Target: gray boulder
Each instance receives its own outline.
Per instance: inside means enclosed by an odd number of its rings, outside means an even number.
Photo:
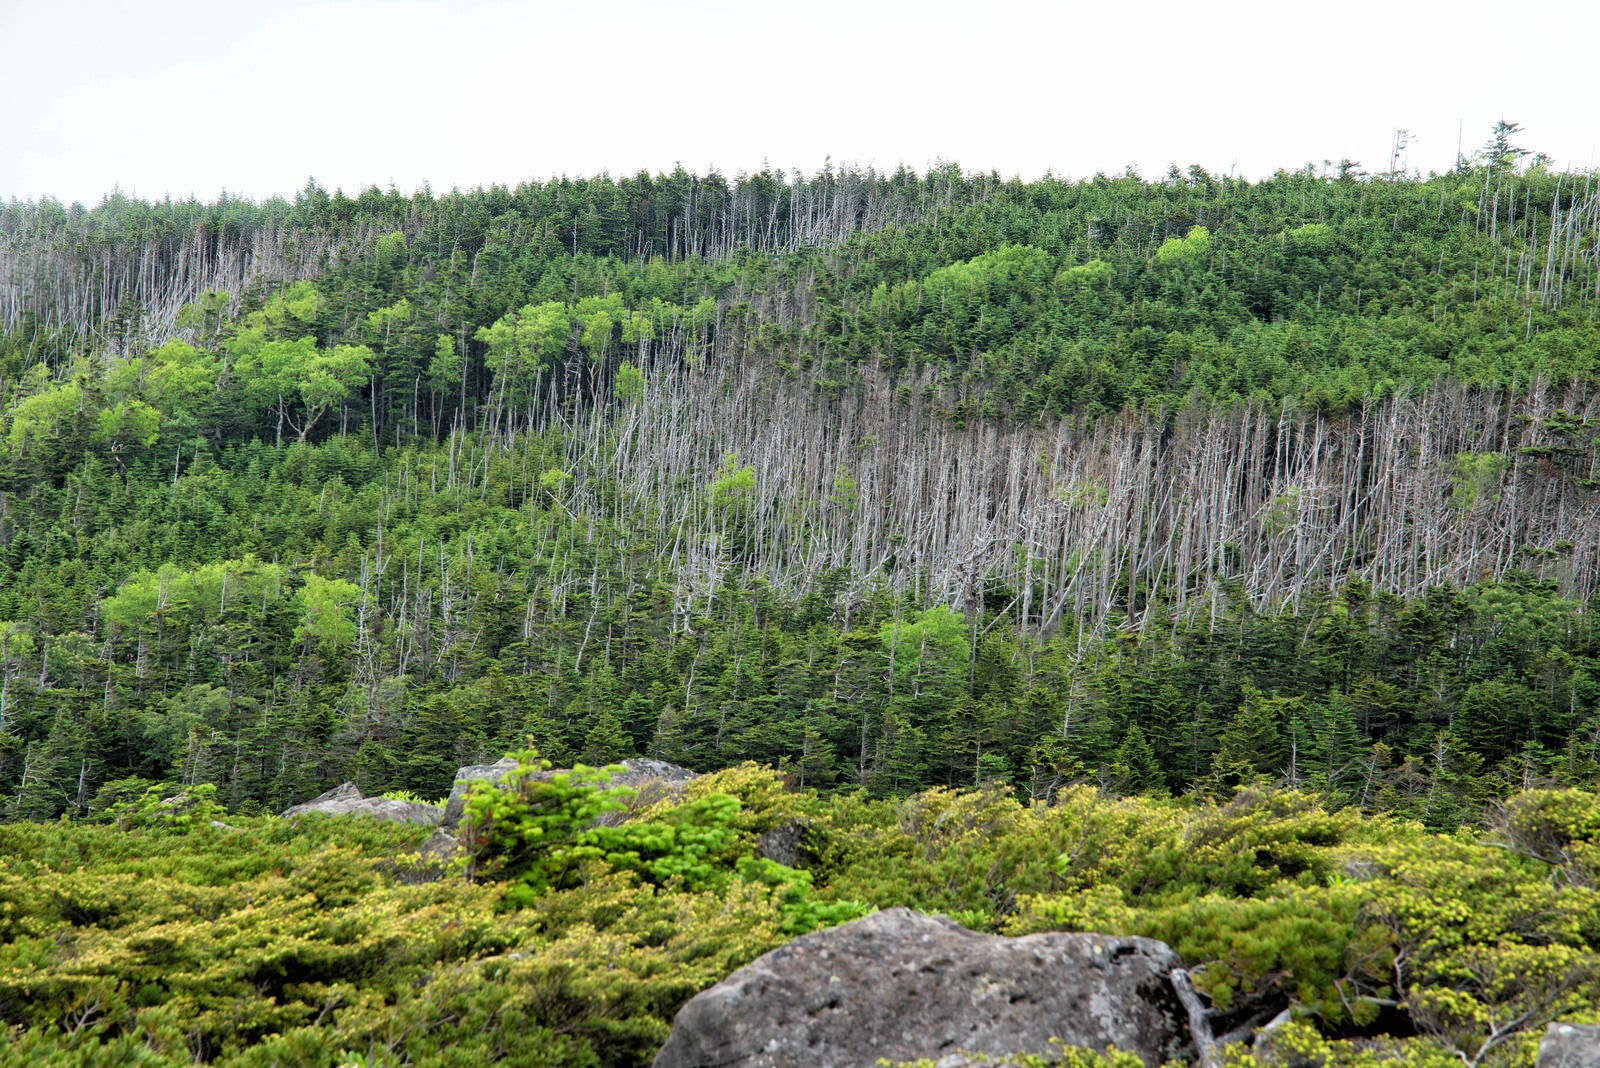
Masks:
[[[630,758],[620,762],[621,771],[614,774],[611,779],[612,784],[639,788],[659,783],[668,785],[681,784],[696,778],[698,773],[678,765],[652,758]]]
[[[379,868],[400,884],[411,885],[434,882],[460,874],[452,865],[459,855],[460,845],[455,837],[436,827],[431,836],[412,853],[404,853],[380,862]]]
[[[756,844],[756,852],[758,856],[792,868],[807,868],[818,862],[818,857],[807,841],[808,823],[801,820],[788,820],[759,835]]]
[[[442,825],[446,830],[453,830],[460,822],[464,814],[464,802],[472,784],[477,781],[485,780],[498,785],[517,765],[515,760],[506,758],[492,764],[459,767],[444,809]]]
[[[767,954],[692,999],[676,1016],[670,1037],[654,1061],[655,1068],[779,1068],[783,1066],[874,1066],[879,1060],[960,1059],[959,1054],[1048,1054],[1052,1037],[1071,1045],[1101,1049],[1110,1044],[1138,1055],[1151,1067],[1194,1054],[1186,1013],[1168,978],[1182,964],[1174,950],[1157,940],[1053,932],[1013,939],[971,932],[946,919],[896,907],[833,929],[808,935]]]
[[[314,813],[343,816],[365,815],[378,819],[432,826],[439,825],[443,812],[437,805],[384,798],[365,798],[353,783],[345,782],[308,802],[288,808],[280,814],[285,818],[297,818]]]
[[[613,774],[608,783],[612,786],[625,786],[635,789],[641,802],[647,802],[680,789],[682,784],[696,777],[696,773],[680,766],[663,761],[644,758],[631,758],[620,762],[621,770]],[[507,758],[493,764],[466,766],[459,768],[445,807],[442,824],[446,829],[455,829],[463,817],[466,796],[475,781],[486,780],[498,785],[517,765],[514,760]],[[536,779],[548,778],[558,771],[571,769],[550,769],[534,775]]]
[[[1600,1026],[1562,1023],[1550,1023],[1539,1047],[1536,1068],[1600,1068]]]

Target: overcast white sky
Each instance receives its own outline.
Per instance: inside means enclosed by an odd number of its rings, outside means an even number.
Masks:
[[[1487,4],[1472,0],[1166,0],[1027,3],[1016,0],[826,0],[780,3],[733,0],[455,0],[284,0],[248,5],[219,0],[0,0],[0,198],[97,202],[114,187],[145,198],[292,195],[313,175],[324,187],[462,188],[567,175],[686,169],[820,168],[824,161],[921,169],[941,158],[974,170],[1081,177],[1130,165],[1157,177],[1172,163],[1253,177],[1344,156],[1383,170],[1396,127],[1414,132],[1408,166],[1424,172],[1451,166],[1459,143],[1473,151],[1500,117],[1523,124],[1520,144],[1582,169],[1600,165],[1600,1]]]

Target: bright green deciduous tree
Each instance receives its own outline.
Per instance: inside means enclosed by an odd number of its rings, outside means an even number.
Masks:
[[[530,400],[535,391],[539,377],[566,349],[572,338],[574,318],[566,304],[554,301],[524,306],[501,317],[489,326],[479,328],[475,337],[486,346],[485,364],[493,376],[491,391],[493,408],[501,415]]]
[[[373,354],[365,345],[341,345],[326,351],[320,349],[312,337],[304,337],[290,341],[269,341],[240,358],[236,371],[257,406],[273,409],[277,413],[279,438],[285,424],[295,431],[300,441],[305,441],[319,421],[348,398],[370,376]]]
[[[214,355],[175,339],[143,357],[143,393],[145,398],[163,414],[164,422],[176,422],[185,433],[203,428],[215,415],[219,399],[220,363]]]
[[[341,579],[329,579],[310,572],[296,598],[304,617],[294,632],[295,641],[307,648],[318,647],[326,654],[335,654],[351,645],[358,636],[354,613],[362,598],[360,587]]]
[[[1162,266],[1194,269],[1203,265],[1211,244],[1211,236],[1208,228],[1204,226],[1193,226],[1184,238],[1170,237],[1156,251],[1157,262]]]
[[[11,413],[4,441],[7,465],[18,471],[50,472],[63,463],[70,463],[74,460],[72,444],[77,432],[76,424],[86,418],[84,389],[78,381],[47,385],[18,402]]]

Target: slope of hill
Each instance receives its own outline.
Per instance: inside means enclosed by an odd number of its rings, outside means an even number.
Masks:
[[[1136,793],[1279,780],[1447,826],[1514,786],[1590,780],[1600,751],[1600,652],[1593,626],[1600,525],[1596,376],[1600,191],[1591,177],[1522,166],[1506,146],[1430,178],[1305,170],[1255,183],[1191,172],[1026,184],[959,172],[601,178],[437,195],[302,193],[292,202],[12,204],[0,211],[0,380],[5,406],[0,522],[0,788],[14,818],[92,812],[145,782],[216,783],[230,808],[280,807],[342,779],[436,794],[457,765],[496,757],[531,736],[557,760],[654,754],[706,769],[748,759],[783,765],[799,782],[893,792],[1002,777],[1039,798],[1085,777]]]

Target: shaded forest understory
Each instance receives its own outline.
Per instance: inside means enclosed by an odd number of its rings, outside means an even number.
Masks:
[[[533,742],[558,764],[651,754],[704,771],[749,760],[780,768],[797,785],[880,795],[1001,780],[1037,800],[1084,781],[1121,794],[1203,792],[1276,782],[1450,830],[1513,789],[1593,782],[1600,767],[1600,388],[1600,191],[1592,177],[1527,165],[1504,131],[1472,161],[1430,178],[1305,170],[1254,183],[1199,172],[1023,184],[959,171],[574,179],[461,193],[329,195],[312,183],[291,202],[16,204],[0,208],[0,796],[11,819],[95,815],[155,784],[212,785],[231,812],[273,811],[339,782],[439,796],[457,768]]]

